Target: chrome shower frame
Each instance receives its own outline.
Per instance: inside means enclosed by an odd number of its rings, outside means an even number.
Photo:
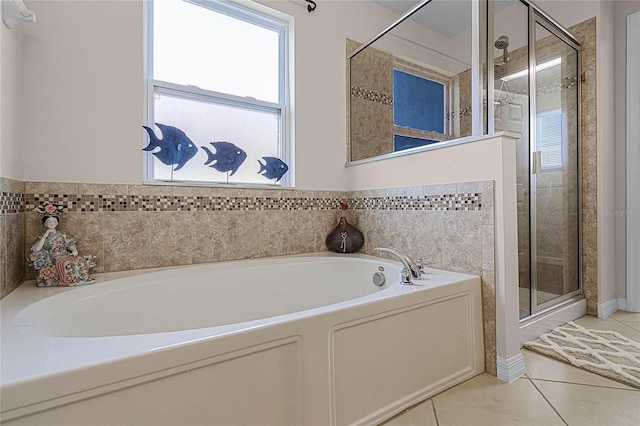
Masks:
[[[576,50],[578,83],[577,98],[577,127],[576,131],[578,144],[577,150],[578,156],[577,160],[578,222],[578,274],[579,286],[578,290],[568,293],[538,306],[537,293],[537,285],[534,279],[530,281],[530,298],[529,315],[520,319],[521,323],[530,320],[548,312],[583,298],[583,243],[582,232],[583,228],[582,219],[582,167],[583,161],[581,153],[581,99],[582,69],[581,65],[582,59],[581,44],[573,34],[533,3],[527,0],[518,0],[528,8],[529,58],[528,70],[535,70],[536,65],[535,54],[535,24],[539,23],[561,40]],[[486,110],[488,126],[488,133],[495,133],[495,80],[494,67],[488,65],[496,63],[492,46],[487,46],[486,86]],[[529,100],[529,141],[535,141],[536,136],[535,129],[536,116],[535,99],[535,72],[529,72],[528,96]],[[535,220],[530,219],[530,275],[534,276],[537,272],[536,265],[535,242],[536,229]],[[487,4],[486,24],[487,40],[494,40],[494,16],[493,1],[489,0]],[[530,191],[530,207],[535,205],[535,191]],[[530,182],[530,187],[535,186],[535,176],[530,169],[530,175],[534,180]]]

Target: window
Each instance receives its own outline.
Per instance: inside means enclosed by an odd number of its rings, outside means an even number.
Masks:
[[[445,85],[440,82],[420,76],[394,69],[393,74],[393,123],[396,131],[410,132],[409,136],[394,132],[394,151],[398,151],[417,147],[439,142],[445,132]],[[439,136],[439,139],[432,139],[433,136]]]
[[[445,113],[444,96],[444,84],[425,78],[394,69],[393,74],[393,101],[394,125],[425,131],[444,133]]]
[[[555,109],[543,112],[537,114],[537,124],[536,128],[537,150],[541,152],[541,164],[542,170],[549,171],[561,169],[563,164],[562,145],[562,113],[561,109]]]
[[[288,122],[287,22],[245,8],[216,0],[156,0],[149,3],[147,124],[145,128],[145,171],[147,180],[198,183],[224,183],[290,186]]]

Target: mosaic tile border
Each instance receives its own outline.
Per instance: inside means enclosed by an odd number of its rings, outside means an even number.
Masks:
[[[80,195],[58,194],[26,194],[25,209],[29,212],[42,203],[49,203],[60,204],[69,212],[127,211],[131,212],[142,211],[237,211],[266,210],[328,210],[339,209],[342,198],[296,198],[290,197],[280,198],[256,196],[252,197],[206,196],[169,196],[129,195]]]
[[[357,86],[352,86],[351,91],[351,95],[360,99],[373,102],[378,103],[385,105],[393,105],[393,97],[385,94],[376,92],[372,90]]]
[[[449,194],[422,196],[369,197],[365,197],[350,199],[349,207],[353,209],[368,210],[410,210],[433,211],[481,211],[482,206],[481,197],[481,193],[463,193],[461,194]]]
[[[0,192],[0,214],[22,213],[25,209],[25,199],[24,194],[7,192]]]
[[[462,117],[470,117],[472,112],[471,110],[471,106],[467,106],[465,107],[464,107],[459,110],[448,112],[446,118],[447,120],[451,120],[458,119]]]
[[[251,197],[187,196],[109,195],[36,194],[25,194],[23,202],[25,211],[33,211],[40,203],[52,203],[62,205],[67,212],[92,212],[115,211],[133,212],[146,211],[253,211],[308,210],[340,210],[340,202],[346,202],[350,209],[365,210],[410,210],[433,211],[480,211],[482,207],[481,193],[463,193],[422,196],[406,196],[360,197],[345,199],[329,197],[321,198],[269,197],[255,196]]]

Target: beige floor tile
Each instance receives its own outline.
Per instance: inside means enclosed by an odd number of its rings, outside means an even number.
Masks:
[[[640,322],[620,321],[624,324],[636,330],[640,331]]]
[[[587,329],[604,330],[608,330],[617,332],[628,338],[636,341],[640,341],[640,331],[637,330],[622,322],[610,318],[600,319],[594,316],[584,316],[574,321],[576,323]]]
[[[630,425],[637,426],[640,422],[640,391],[618,389],[554,382],[534,380],[535,384],[549,402],[557,411],[567,424],[571,426],[576,425],[621,426]]]
[[[546,425],[565,425],[560,418],[528,379],[521,378],[509,384],[500,381],[496,378],[486,374],[482,374],[434,397],[433,401],[439,426],[452,425],[460,426],[467,425],[479,426]]]
[[[619,321],[632,322],[640,322],[640,313],[631,312],[623,311],[617,311],[608,317]]]
[[[385,423],[382,424],[385,426],[438,426],[435,416],[433,407],[432,400],[428,400],[407,410],[399,415],[391,419]]]
[[[522,353],[525,359],[527,376],[532,379],[536,379],[565,382],[579,384],[586,384],[632,390],[635,389],[627,385],[590,372],[540,354],[533,352],[529,350],[523,349]]]

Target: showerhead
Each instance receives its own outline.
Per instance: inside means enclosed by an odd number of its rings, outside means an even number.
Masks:
[[[509,55],[507,47],[509,46],[509,37],[505,35],[502,35],[494,42],[494,46],[498,49],[502,49],[503,51],[503,63],[506,64],[509,60]]]
[[[494,46],[498,49],[506,49],[509,45],[509,37],[505,35],[502,35],[495,41]]]

